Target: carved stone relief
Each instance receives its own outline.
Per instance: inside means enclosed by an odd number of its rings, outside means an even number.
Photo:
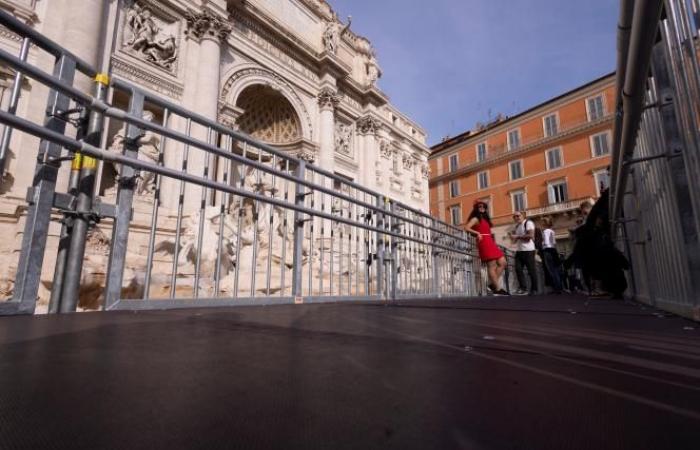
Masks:
[[[357,126],[360,133],[365,134],[376,134],[381,126],[380,122],[372,116],[365,116],[357,120]]]
[[[341,123],[336,123],[335,132],[335,151],[341,154],[352,157],[352,139],[353,131],[351,126]]]
[[[387,159],[391,159],[393,151],[391,145],[389,141],[383,138],[380,142],[380,153],[383,158]]]
[[[322,88],[318,95],[318,102],[321,109],[335,109],[340,102],[342,98],[338,93],[329,88]]]
[[[126,51],[140,59],[150,62],[170,72],[174,72],[178,56],[178,23],[174,20],[168,22],[165,18],[155,16],[148,5],[140,1],[126,2],[126,9],[123,39],[123,47]]]
[[[402,158],[403,166],[405,170],[411,170],[413,166],[414,162],[414,160],[412,156],[411,155],[407,153],[402,153]]]

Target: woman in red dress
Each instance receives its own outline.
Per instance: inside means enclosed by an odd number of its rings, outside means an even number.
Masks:
[[[509,295],[507,291],[501,286],[501,276],[506,267],[506,261],[503,253],[498,247],[494,241],[491,231],[492,223],[488,213],[488,206],[484,201],[476,200],[466,226],[467,231],[476,236],[478,244],[479,255],[482,262],[486,263],[488,271],[489,281],[489,287],[494,294],[505,295]]]

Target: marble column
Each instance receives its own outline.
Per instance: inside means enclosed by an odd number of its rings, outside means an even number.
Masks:
[[[376,179],[376,165],[379,149],[378,139],[377,136],[380,126],[379,121],[372,116],[367,115],[359,119],[357,123],[358,129],[363,137],[362,154],[360,169],[362,176],[362,184],[368,188],[376,190],[377,186]]]
[[[221,15],[208,10],[197,13],[189,13],[186,17],[187,24],[188,48],[186,62],[186,91],[183,96],[183,103],[189,109],[213,121],[217,121],[220,79],[221,45],[231,31],[231,27]],[[190,147],[188,161],[188,173],[202,177],[209,157],[207,177],[213,179],[216,173],[216,159],[198,148]],[[191,213],[199,209],[202,196],[202,188],[189,184],[185,192],[184,201],[184,212]],[[215,133],[210,134],[207,128],[193,123],[191,129],[191,136],[196,139],[205,142],[211,137],[214,144]],[[165,194],[168,198],[164,199],[164,204],[172,208],[174,195]],[[210,190],[206,198],[210,200],[214,194]],[[172,153],[178,154],[177,159],[181,159],[181,151]]]
[[[333,172],[335,164],[334,158],[335,144],[334,140],[335,136],[335,108],[339,103],[341,97],[336,92],[329,88],[323,88],[318,96],[318,100],[320,113],[319,150],[319,155],[317,161],[318,166],[328,171]]]

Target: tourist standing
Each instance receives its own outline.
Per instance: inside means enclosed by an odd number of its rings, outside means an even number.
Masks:
[[[532,220],[527,220],[525,211],[515,212],[513,216],[515,224],[515,228],[510,234],[511,241],[516,245],[515,262],[515,266],[519,287],[515,295],[523,295],[527,293],[534,295],[538,289],[537,277],[535,259],[536,249],[534,239],[536,226]],[[526,278],[524,272],[524,268],[527,268],[530,280],[529,292]]]
[[[492,223],[488,213],[488,206],[485,202],[476,200],[466,226],[468,232],[476,236],[478,244],[479,255],[482,262],[486,264],[489,278],[489,287],[495,295],[509,295],[507,291],[501,286],[501,277],[506,267],[506,261],[503,253],[497,246],[493,238],[491,231]]]
[[[562,283],[560,275],[560,268],[561,264],[556,246],[556,238],[553,228],[552,230],[553,223],[551,218],[542,218],[542,223],[544,227],[542,231],[542,252],[541,254],[546,272],[547,273],[555,294],[560,294],[562,291]]]

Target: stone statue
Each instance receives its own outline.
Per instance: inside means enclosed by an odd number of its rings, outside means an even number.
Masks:
[[[341,38],[345,32],[351,26],[352,17],[348,15],[348,24],[344,26],[341,24],[336,14],[334,12],[332,20],[326,23],[326,27],[323,36],[323,41],[326,53],[337,54]]]
[[[382,73],[377,61],[376,56],[373,51],[368,58],[366,65],[367,69],[367,75],[368,83],[370,86],[375,84],[377,80],[381,77]]]
[[[170,70],[177,57],[177,47],[175,43],[176,41],[174,36],[171,35],[151,44],[144,52],[146,59],[164,67],[165,68]]]
[[[340,123],[336,125],[335,136],[335,151],[347,155],[351,155],[351,149],[352,131],[351,127]]]
[[[153,44],[157,35],[160,30],[153,19],[151,12],[148,8],[141,8],[138,4],[134,4],[133,8],[127,16],[127,24],[130,28],[133,35],[131,39],[127,42],[127,46],[138,52]]]
[[[145,131],[137,140],[139,145],[138,160],[154,163],[158,163],[161,137],[150,131]],[[137,183],[135,191],[137,195],[152,194],[155,190],[155,174],[147,171],[142,171]],[[126,122],[114,137],[108,150],[122,154],[126,138],[126,129],[127,125]],[[151,111],[145,110],[142,115],[143,119],[150,122],[153,121],[154,116]],[[114,167],[117,173],[120,173],[121,168],[119,164],[115,164]]]

